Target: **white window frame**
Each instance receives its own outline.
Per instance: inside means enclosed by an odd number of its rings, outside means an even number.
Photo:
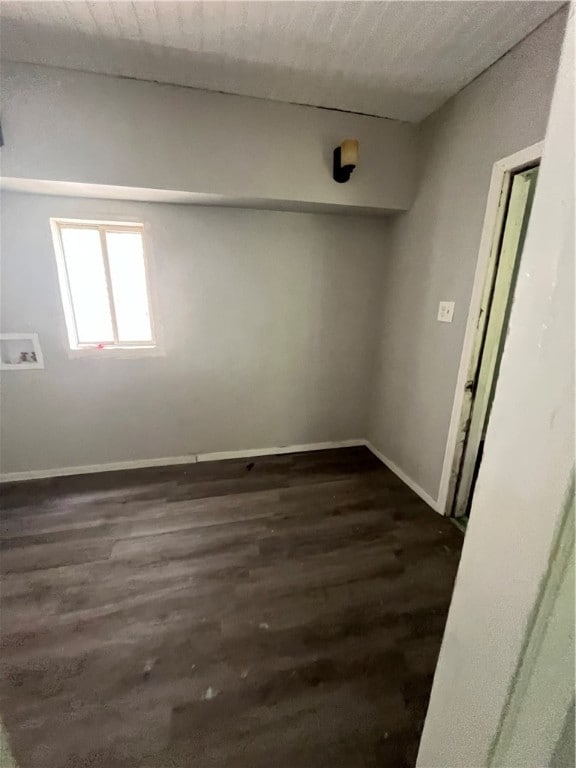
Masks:
[[[60,218],[50,218],[55,250],[61,296],[65,319],[69,345],[69,356],[74,357],[89,355],[126,357],[162,354],[158,341],[153,299],[151,287],[151,272],[146,239],[145,225],[141,222],[125,222]],[[114,339],[88,343],[79,341],[61,230],[71,228],[98,230],[104,266],[108,299]],[[118,336],[116,313],[113,296],[106,239],[106,232],[138,232],[142,240],[147,296],[151,330],[151,340],[121,341]]]

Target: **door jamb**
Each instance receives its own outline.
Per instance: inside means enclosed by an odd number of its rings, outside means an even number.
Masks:
[[[477,328],[479,323],[486,280],[490,272],[494,240],[500,236],[504,221],[501,201],[507,197],[513,173],[520,171],[541,160],[544,142],[539,142],[496,162],[493,166],[470,304],[455,392],[438,496],[438,511],[445,516],[450,514],[455,483],[453,481],[453,467],[456,454],[466,387],[475,346]]]

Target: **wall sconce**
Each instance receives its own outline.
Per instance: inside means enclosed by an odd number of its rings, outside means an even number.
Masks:
[[[336,182],[341,183],[347,182],[350,178],[352,172],[356,167],[358,160],[358,150],[359,144],[357,140],[351,139],[346,139],[338,147],[334,149],[333,156],[333,178]]]

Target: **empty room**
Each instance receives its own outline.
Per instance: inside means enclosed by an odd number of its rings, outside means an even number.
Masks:
[[[574,767],[574,8],[565,2],[445,0],[180,0],[3,0],[0,4],[0,506],[0,768],[558,768]]]

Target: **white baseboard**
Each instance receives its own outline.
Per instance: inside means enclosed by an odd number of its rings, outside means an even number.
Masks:
[[[367,445],[366,441],[361,439],[284,446],[211,453],[194,454],[183,456],[167,457],[100,464],[16,472],[12,472],[0,474],[1,483],[104,472],[197,463],[201,462],[290,453],[332,449]]]
[[[246,449],[244,450],[197,454],[197,462],[214,461],[241,458],[248,458],[256,456],[275,455],[312,451],[334,449],[349,447],[366,446],[366,441],[362,439],[351,439],[342,441],[292,445],[259,449]]]
[[[406,474],[399,467],[386,457],[368,441],[363,442],[369,450],[387,467],[395,474],[412,490],[435,511],[442,514],[437,500],[434,499]]]
[[[196,463],[197,459],[196,454],[186,456],[168,457],[152,459],[134,460],[110,463],[57,468],[4,473],[0,474],[0,483],[47,478],[125,470],[182,464]]]

